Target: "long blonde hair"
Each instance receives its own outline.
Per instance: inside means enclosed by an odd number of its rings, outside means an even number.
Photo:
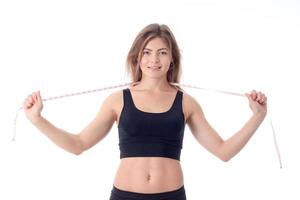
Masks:
[[[163,39],[171,50],[172,56],[172,60],[170,64],[170,67],[167,73],[167,82],[179,83],[182,72],[181,69],[181,57],[179,49],[177,43],[173,34],[170,29],[167,25],[154,23],[155,24],[150,24],[142,29],[138,34],[135,39],[128,53],[126,61],[126,72],[130,74],[131,79],[133,82],[137,82],[141,80],[142,76],[142,72],[139,66],[143,50],[149,41],[157,37]],[[179,86],[175,86],[181,90],[183,90]]]

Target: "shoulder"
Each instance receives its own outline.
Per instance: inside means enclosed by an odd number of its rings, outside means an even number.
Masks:
[[[194,97],[189,94],[185,91],[183,90],[178,90],[181,91],[183,94],[183,101],[184,103],[189,105],[191,106],[195,106],[195,104],[199,104]]]
[[[117,117],[118,113],[122,110],[123,104],[123,90],[125,89],[121,89],[114,91],[109,94],[104,101],[104,105],[105,103]]]
[[[194,97],[183,90],[179,90],[183,92],[183,101],[182,99],[183,109],[186,116],[186,121],[188,121],[191,116],[196,113],[198,113],[202,114],[202,109],[199,103]]]
[[[106,97],[103,101],[102,104],[101,109],[105,108],[106,109],[114,112],[120,103],[122,103],[122,95],[123,91],[122,90],[119,90],[115,91],[111,93],[107,96]]]
[[[123,96],[123,89],[119,89],[121,90],[117,90],[112,92],[108,95],[104,101],[107,102],[108,102],[112,105],[114,105],[120,103],[121,100],[122,102]]]

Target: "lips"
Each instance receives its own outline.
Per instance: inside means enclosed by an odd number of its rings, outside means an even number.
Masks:
[[[161,66],[149,66],[146,68],[153,69],[161,69]]]

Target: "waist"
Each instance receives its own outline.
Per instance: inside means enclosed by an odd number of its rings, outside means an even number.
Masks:
[[[178,160],[168,158],[158,157],[131,157],[122,159],[114,181],[114,186],[120,189],[127,191],[142,193],[156,193],[175,190],[183,186],[183,175],[180,163]]]

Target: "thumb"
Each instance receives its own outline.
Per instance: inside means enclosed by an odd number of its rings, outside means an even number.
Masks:
[[[40,96],[40,91],[38,91],[37,94],[37,99],[40,103],[42,101],[41,94]]]
[[[245,95],[251,103],[252,100],[253,102],[253,100],[250,94],[246,93],[245,94]]]
[[[247,93],[243,94],[249,99],[250,97],[251,96]]]

